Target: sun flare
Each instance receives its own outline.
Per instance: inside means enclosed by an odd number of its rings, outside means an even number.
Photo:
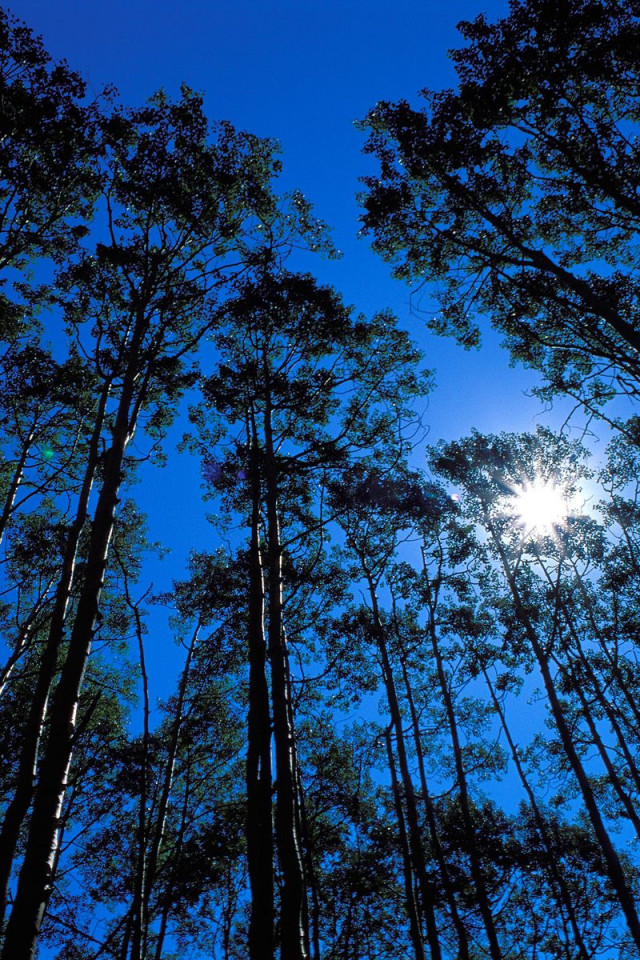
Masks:
[[[516,509],[519,522],[524,528],[526,532],[536,531],[540,534],[549,534],[565,522],[568,514],[568,508],[565,495],[561,489],[552,483],[540,481],[536,481],[520,489],[516,495]]]

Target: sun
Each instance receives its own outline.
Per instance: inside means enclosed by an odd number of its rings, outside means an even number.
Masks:
[[[565,523],[568,513],[568,507],[565,494],[561,488],[550,482],[537,480],[516,491],[515,504],[518,520],[527,533],[534,531],[542,535],[551,534],[558,527]]]

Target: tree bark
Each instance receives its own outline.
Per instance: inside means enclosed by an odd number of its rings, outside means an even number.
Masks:
[[[143,752],[141,768],[141,779],[138,804],[137,856],[136,873],[134,884],[133,907],[133,924],[131,960],[141,960],[144,954],[143,945],[144,932],[147,926],[147,913],[145,897],[146,881],[147,815],[149,768],[149,720],[150,716],[149,689],[141,619],[139,609],[131,601],[125,576],[125,587],[127,603],[135,615],[143,698]]]
[[[246,829],[248,874],[251,892],[251,910],[249,928],[249,960],[273,960],[275,953],[274,868],[274,847],[272,813],[271,730],[268,686],[266,672],[266,644],[264,630],[264,587],[260,541],[260,516],[261,494],[259,454],[255,423],[252,419],[250,444],[251,534],[249,558],[248,644],[249,667],[248,741],[246,767],[247,815]]]
[[[87,463],[73,523],[68,534],[60,577],[56,589],[47,640],[42,656],[30,705],[20,754],[16,789],[6,811],[0,832],[0,927],[4,919],[12,868],[20,831],[30,806],[37,770],[37,759],[51,686],[57,666],[59,651],[63,642],[67,609],[74,578],[79,542],[86,523],[90,496],[98,463],[100,439],[102,432],[110,386],[108,381],[104,386],[99,402],[87,456]]]
[[[312,960],[321,960],[321,945],[320,922],[321,915],[320,892],[317,875],[314,864],[314,851],[302,784],[299,778],[298,783],[298,799],[301,821],[302,840],[305,874],[310,894],[310,914],[309,918],[310,932],[310,938],[312,946]]]
[[[155,960],[161,960],[169,919],[172,909],[172,892],[175,887],[175,873],[179,870],[184,844],[184,839],[187,823],[187,816],[191,794],[191,781],[189,768],[187,767],[185,779],[184,795],[183,799],[180,824],[176,841],[172,853],[172,865],[173,873],[170,879],[165,895],[166,899],[162,906],[160,927],[156,943]]]
[[[410,927],[410,933],[416,960],[425,960],[424,946],[415,894],[413,868],[407,835],[404,814],[393,753],[389,727],[385,731],[385,739],[391,783],[402,854],[406,906]]]
[[[397,754],[404,794],[408,828],[409,847],[416,874],[428,942],[432,960],[441,960],[442,955],[435,913],[435,892],[427,873],[414,789],[409,766],[402,722],[402,717],[378,603],[374,581],[367,567],[365,558],[361,554],[360,559],[368,584],[376,643],[380,656],[391,721],[395,732]]]
[[[588,618],[595,637],[597,638],[600,648],[608,663],[613,677],[629,708],[634,722],[633,723],[620,707],[619,713],[626,726],[630,728],[636,737],[640,734],[640,709],[634,693],[630,691],[620,668],[618,656],[612,653],[608,646],[607,639],[603,634],[598,624],[592,601],[586,588],[582,577],[570,557],[566,557],[574,573],[576,582],[580,591]],[[624,523],[619,521],[636,572],[640,574],[640,570],[633,554],[633,547]],[[545,576],[549,579],[546,568],[541,564]]]
[[[33,960],[41,924],[54,881],[53,869],[58,842],[59,825],[66,789],[73,747],[77,708],[98,614],[118,498],[125,452],[135,428],[135,421],[130,420],[138,371],[139,353],[146,320],[141,313],[137,320],[129,349],[129,355],[110,446],[104,458],[104,480],[95,511],[87,555],[85,577],[81,589],[67,652],[51,707],[49,736],[39,773],[26,848],[13,907],[7,926],[2,960]]]
[[[443,887],[458,939],[459,960],[470,960],[468,936],[464,924],[457,907],[448,867],[440,841],[434,806],[429,792],[418,720],[413,694],[404,656],[401,660],[401,666],[407,699],[410,713],[424,807],[431,841],[442,878]]]
[[[596,672],[592,666],[573,621],[571,612],[559,591],[559,584],[555,583],[542,560],[538,555],[538,561],[547,581],[556,594],[556,601],[563,615],[577,654],[575,658],[566,642],[561,639],[562,648],[566,657],[566,665],[558,664],[563,673],[569,672],[573,685],[595,745],[602,759],[611,783],[636,831],[636,834],[640,840],[640,819],[630,796],[624,788],[617,771],[612,762],[598,730],[582,682],[575,669],[576,660],[586,675],[596,700],[609,723],[615,735],[626,766],[637,791],[640,791],[640,773],[619,722],[620,713],[607,695]],[[592,628],[594,622],[590,616]]]
[[[276,809],[275,813],[276,841],[282,878],[281,911],[281,960],[309,960],[308,913],[304,865],[301,842],[301,826],[297,790],[298,778],[288,653],[283,620],[282,575],[282,555],[278,513],[279,493],[278,476],[272,432],[272,415],[267,374],[267,397],[264,417],[267,536],[268,630],[268,649],[271,668],[272,706],[276,768]]]
[[[183,722],[186,697],[192,661],[198,641],[200,630],[200,623],[198,620],[191,638],[180,680],[176,710],[160,798],[156,815],[155,828],[152,835],[147,864],[147,881],[145,889],[145,899],[148,907],[152,887],[156,877],[159,857],[165,837],[167,817],[171,792],[174,782],[175,768]]]
[[[503,960],[493,917],[493,913],[486,887],[485,878],[480,855],[477,846],[469,796],[466,773],[464,766],[457,721],[453,701],[445,672],[436,629],[434,608],[430,606],[428,613],[429,619],[427,627],[448,722],[458,785],[458,791],[463,822],[468,845],[471,874],[478,900],[478,905],[488,939],[489,951],[492,960]]]

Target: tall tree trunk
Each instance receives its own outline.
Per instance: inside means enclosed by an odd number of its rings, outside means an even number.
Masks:
[[[130,945],[134,919],[134,907],[133,903],[127,912],[126,918],[126,922],[122,941],[121,942],[118,956],[118,960],[127,960],[129,953],[129,943]]]
[[[172,892],[175,888],[175,876],[179,871],[184,845],[184,840],[187,824],[187,818],[191,794],[191,785],[190,768],[187,766],[180,824],[176,840],[172,853],[172,875],[165,891],[165,901],[162,907],[160,925],[155,952],[155,960],[161,960],[169,919],[172,909]]]
[[[63,642],[67,609],[73,584],[79,543],[86,522],[90,497],[99,457],[99,449],[110,386],[110,382],[106,382],[100,397],[87,457],[87,463],[76,509],[76,515],[68,534],[60,577],[55,593],[47,640],[42,656],[26,722],[19,759],[16,789],[6,811],[0,832],[0,927],[4,919],[15,852],[22,825],[26,817],[32,797],[37,768],[37,759],[51,686],[57,666],[59,651]]]
[[[87,555],[85,572],[67,652],[51,707],[49,736],[39,773],[26,848],[13,907],[7,926],[2,960],[33,960],[41,924],[54,881],[53,870],[58,841],[58,827],[65,795],[73,747],[77,708],[98,614],[110,543],[114,525],[125,452],[136,426],[131,416],[139,360],[138,355],[144,331],[144,317],[140,314],[129,349],[129,357],[112,435],[112,443],[104,458],[104,477],[95,512]]]
[[[430,838],[441,875],[444,890],[452,920],[458,938],[459,960],[470,960],[468,937],[464,923],[459,913],[448,867],[439,836],[434,806],[429,792],[422,741],[414,698],[406,663],[405,656],[401,657],[401,665],[407,701],[409,707],[421,789]]]
[[[145,899],[147,847],[147,809],[149,781],[149,754],[150,740],[149,721],[150,715],[149,688],[143,637],[142,623],[138,607],[130,599],[127,581],[125,575],[125,587],[127,603],[134,613],[135,617],[143,695],[143,752],[141,768],[141,778],[138,804],[137,855],[136,874],[134,882],[133,907],[133,925],[131,955],[131,960],[141,960],[144,954],[143,939],[148,920]]]
[[[591,708],[581,686],[581,679],[575,676],[575,672],[569,671],[574,679],[573,685],[593,742],[602,760],[607,773],[607,777],[624,810],[636,833],[636,837],[640,840],[640,818],[631,796],[625,788],[611,759],[592,715]]]
[[[453,752],[461,811],[469,852],[471,874],[478,901],[478,905],[488,939],[489,951],[492,960],[503,960],[493,916],[493,912],[486,887],[484,872],[475,834],[466,774],[464,767],[459,733],[453,700],[451,695],[438,640],[434,605],[429,604],[427,629],[431,643],[439,683],[445,707]],[[425,578],[428,578],[426,560],[424,566]]]
[[[380,655],[383,676],[391,720],[395,732],[396,746],[404,795],[408,828],[409,846],[417,880],[428,942],[432,960],[441,960],[442,954],[435,914],[435,892],[427,874],[416,800],[409,765],[402,721],[402,717],[378,603],[375,584],[366,563],[366,559],[361,553],[360,560],[368,585],[376,644]]]
[[[574,744],[571,732],[562,708],[549,667],[547,655],[539,639],[519,590],[499,536],[494,528],[487,510],[485,508],[485,525],[496,547],[512,598],[516,615],[523,627],[538,664],[551,710],[566,757],[579,785],[585,807],[604,858],[609,878],[617,896],[636,947],[640,950],[640,923],[633,895],[626,878],[621,864],[603,820],[589,779]]]
[[[248,742],[246,763],[247,819],[246,829],[248,874],[251,892],[251,911],[249,927],[249,960],[272,960],[275,954],[274,909],[274,851],[272,809],[271,730],[268,686],[266,672],[266,644],[264,630],[264,588],[260,541],[260,515],[261,493],[259,453],[255,422],[251,413],[250,436],[251,536],[249,560],[248,645],[249,667]]]
[[[302,784],[298,777],[298,798],[301,820],[301,825],[305,874],[311,897],[310,922],[310,935],[312,947],[312,960],[321,960],[321,952],[320,921],[321,913],[319,885],[314,863],[314,852]]]
[[[554,581],[539,554],[537,559],[547,581],[554,592],[557,604],[562,613],[577,655],[577,659],[566,642],[561,638],[562,648],[566,658],[566,665],[558,663],[559,668],[564,672],[569,671],[576,694],[580,702],[584,716],[596,746],[606,767],[609,778],[640,839],[640,819],[630,796],[624,788],[600,735],[587,698],[581,676],[577,675],[576,664],[580,666],[582,672],[587,678],[595,699],[609,723],[615,735],[627,769],[635,786],[636,791],[640,792],[640,773],[620,723],[621,712],[617,710],[603,687],[599,676],[592,666],[575,625],[571,611],[561,595],[559,582]],[[590,624],[595,626],[590,616]],[[558,573],[558,581],[560,576],[560,567]]]
[[[149,930],[149,913],[151,897],[158,872],[158,863],[165,837],[167,817],[171,792],[174,782],[175,769],[183,721],[186,696],[192,661],[199,638],[200,623],[198,620],[191,638],[180,680],[178,695],[162,786],[153,830],[147,830],[148,842],[143,873],[143,881],[139,911],[141,922],[141,931],[139,957],[145,957]],[[136,947],[135,929],[131,956],[132,960],[139,960],[138,955],[133,952]]]
[[[413,945],[415,960],[425,960],[424,946],[415,894],[413,868],[405,823],[403,806],[392,748],[390,727],[385,732],[385,739],[391,783],[402,854],[406,907],[409,920],[411,940]]]
[[[578,922],[571,894],[557,861],[557,851],[545,820],[522,764],[517,746],[513,740],[503,709],[497,697],[486,668],[482,666],[482,671],[495,710],[499,718],[518,776],[527,796],[539,835],[545,848],[546,866],[559,907],[565,910],[570,924],[580,960],[590,960],[590,955],[585,944]]]
[[[282,575],[282,552],[278,517],[279,485],[272,430],[272,414],[267,377],[267,396],[264,420],[267,539],[268,627],[268,649],[271,668],[272,706],[276,768],[276,841],[282,877],[281,912],[281,960],[308,960],[309,953],[308,915],[305,872],[301,841],[301,827],[297,788],[298,776],[288,653],[283,620]]]

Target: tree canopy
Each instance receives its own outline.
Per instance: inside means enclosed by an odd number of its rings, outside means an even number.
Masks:
[[[416,109],[407,102],[377,104],[362,124],[370,134],[366,149],[379,161],[379,174],[365,178],[363,226],[373,237],[375,249],[393,264],[397,275],[415,282],[437,281],[441,308],[430,324],[437,332],[452,335],[466,347],[479,343],[481,317],[499,329],[513,358],[543,373],[545,395],[568,394],[596,410],[618,393],[637,399],[639,334],[637,318],[637,133],[639,118],[639,10],[632,4],[613,2],[524,0],[512,3],[508,18],[490,25],[483,16],[459,26],[467,44],[452,54],[460,82],[455,90],[423,91],[424,106]]]

